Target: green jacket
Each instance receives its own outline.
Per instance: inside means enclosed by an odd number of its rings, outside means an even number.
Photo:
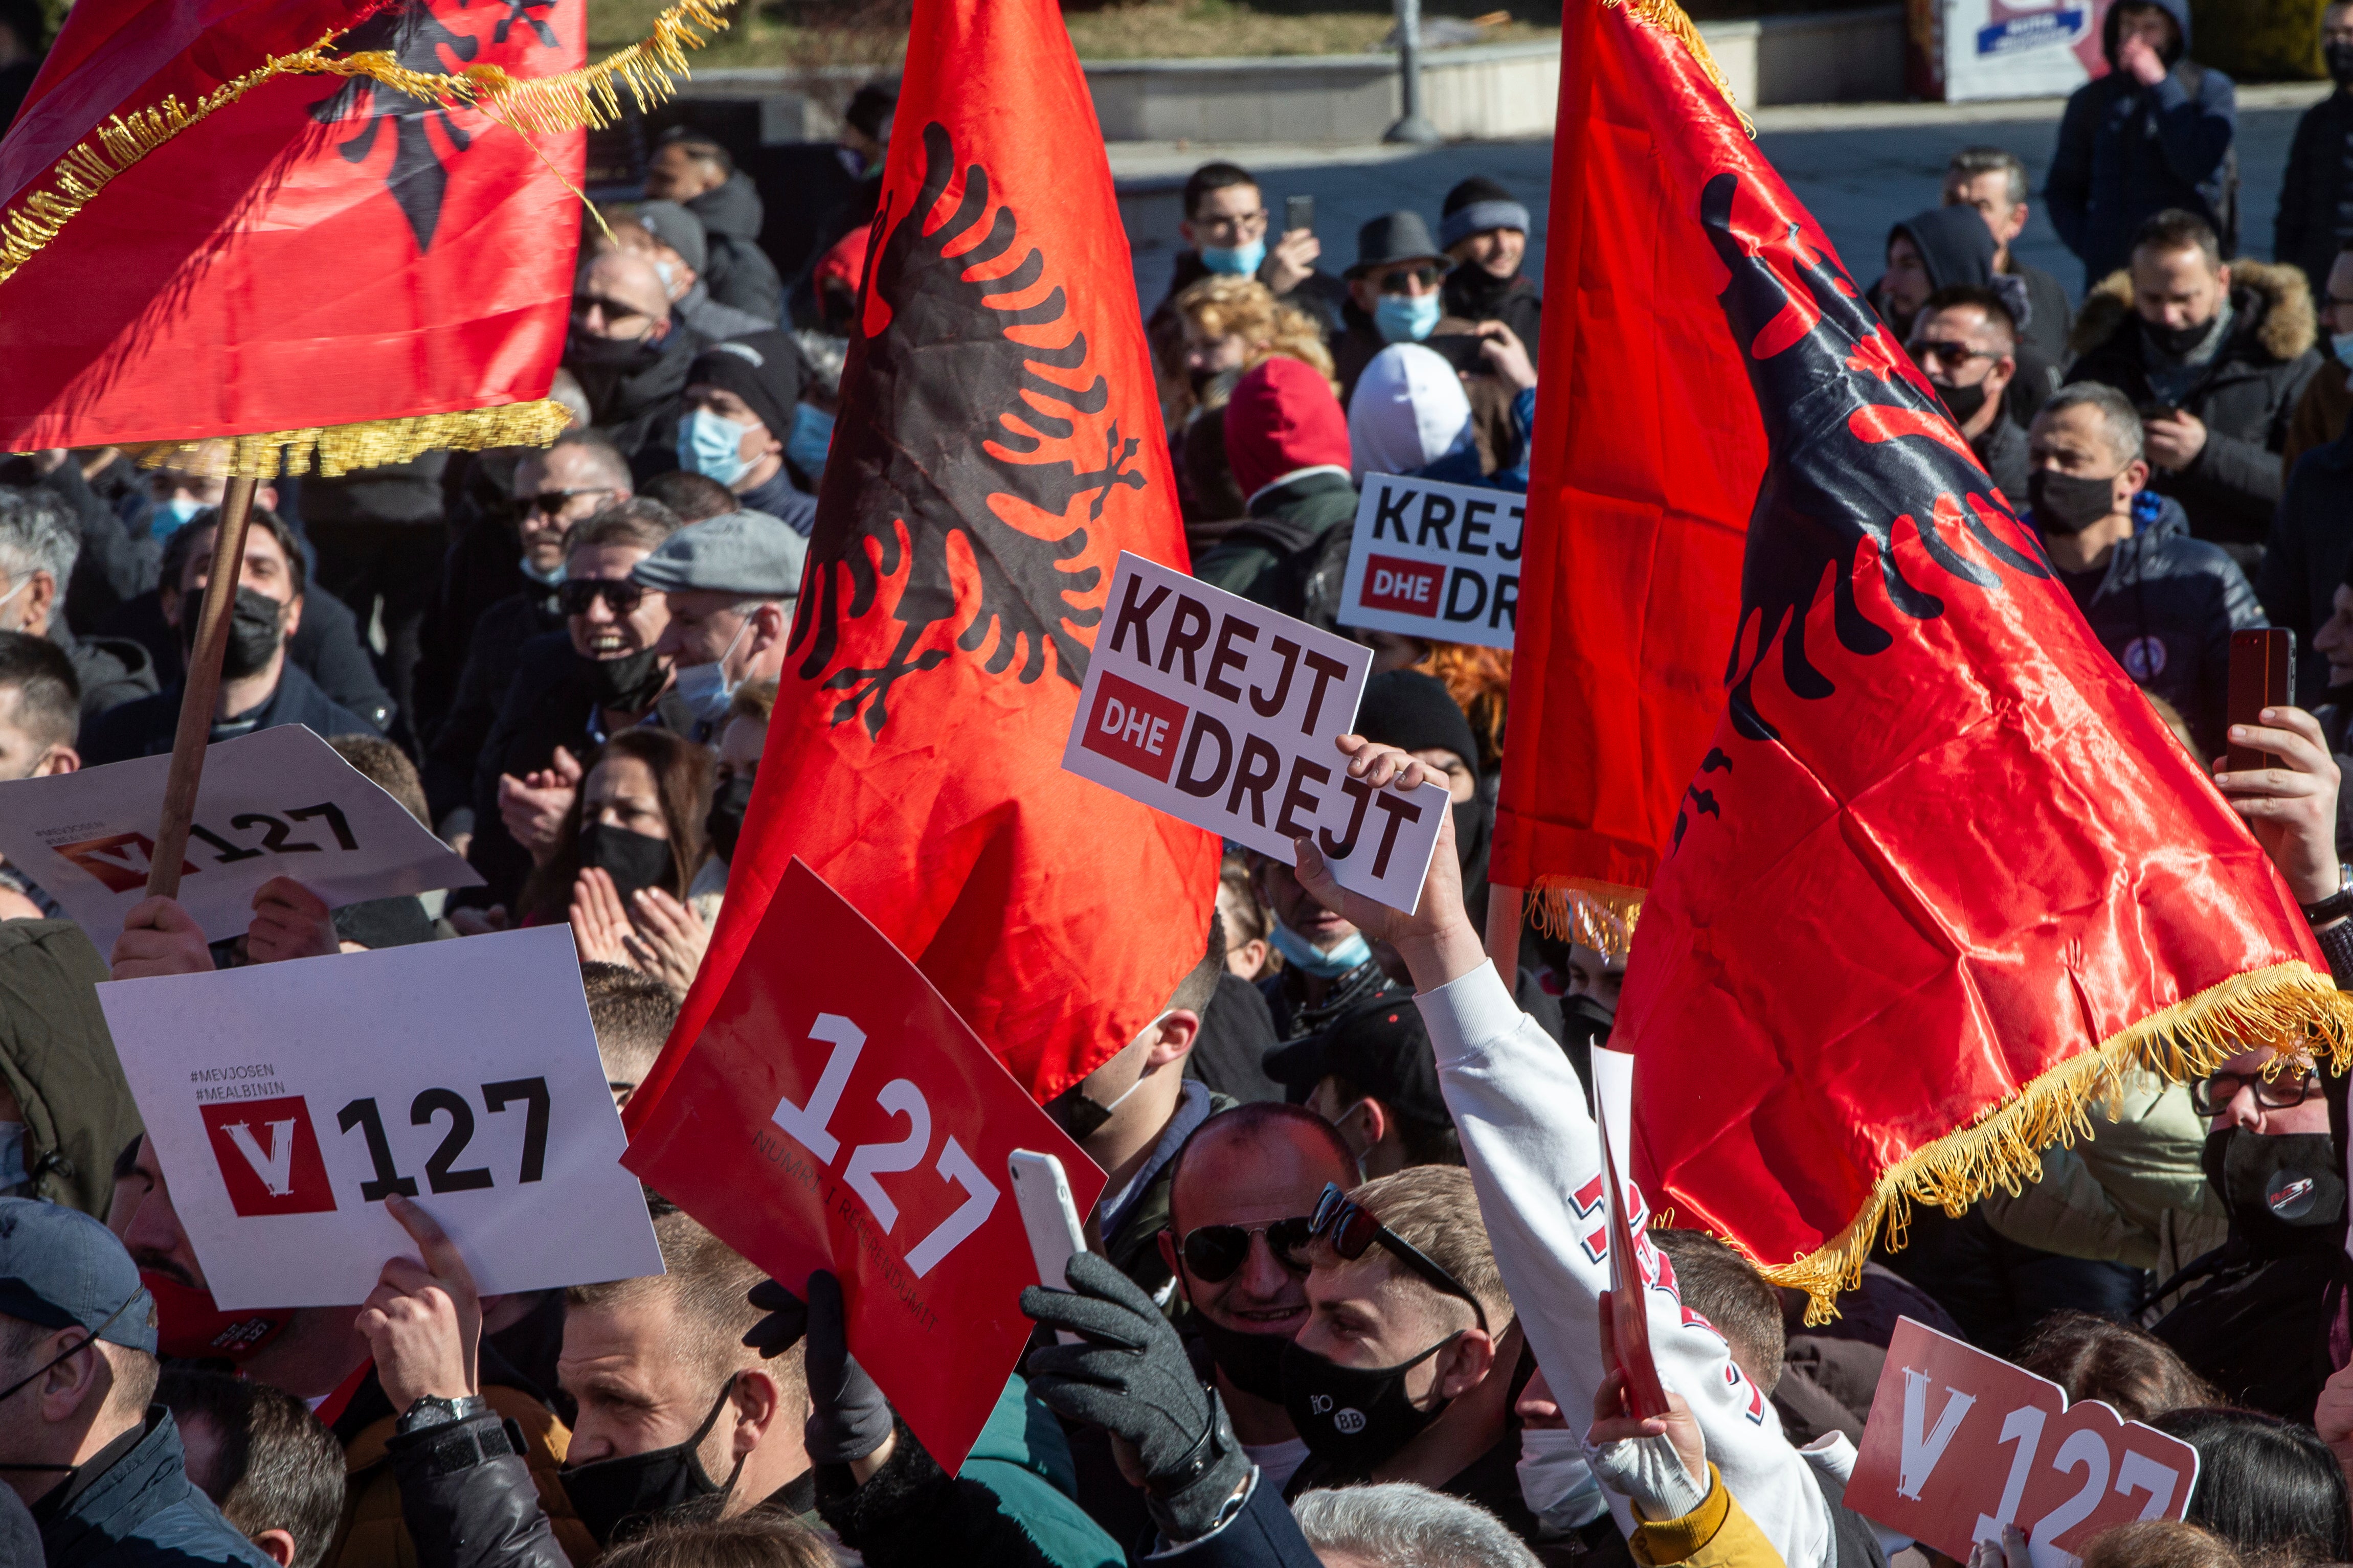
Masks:
[[[67,920],[0,921],[0,1080],[19,1104],[26,1131],[26,1166],[34,1177],[29,1195],[71,1206],[103,1221],[112,1196],[114,1161],[142,1128],[96,997],[95,985],[109,979],[109,967],[78,925]]]
[[[1344,475],[1318,471],[1271,488],[1254,499],[1248,520],[1195,559],[1196,578],[1288,615],[1298,616],[1303,606],[1304,580],[1334,529],[1345,530],[1353,523],[1358,500],[1356,489]]]
[[[1059,1568],[1124,1568],[1127,1555],[1075,1501],[1076,1473],[1067,1438],[1057,1418],[1039,1402],[1028,1396],[1026,1380],[1012,1376],[957,1477],[978,1482],[998,1496],[1000,1511],[1017,1521],[1044,1557]]]
[[[1980,1208],[1996,1231],[2016,1242],[2068,1256],[2117,1262],[2165,1275],[2223,1242],[2229,1224],[2221,1201],[2206,1182],[2200,1161],[2208,1130],[2189,1104],[2188,1089],[2140,1072],[2130,1076],[2105,1118],[2095,1107],[2094,1135],[2071,1148],[2053,1146],[2042,1152],[2041,1175],[2014,1196],[1998,1193],[1981,1201]]]

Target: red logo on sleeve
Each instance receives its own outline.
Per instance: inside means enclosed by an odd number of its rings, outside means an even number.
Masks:
[[[305,1100],[296,1096],[199,1106],[234,1212],[240,1216],[276,1215],[333,1211],[337,1206]]]
[[[1439,565],[1377,554],[1368,555],[1360,595],[1361,603],[1366,608],[1434,616],[1438,614],[1444,568]]]
[[[1169,779],[1187,714],[1185,705],[1108,672],[1101,679],[1094,710],[1088,720],[1083,746],[1164,784]]]

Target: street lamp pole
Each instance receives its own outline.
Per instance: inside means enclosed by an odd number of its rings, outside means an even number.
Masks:
[[[1420,0],[1394,0],[1398,47],[1402,117],[1385,132],[1384,141],[1392,143],[1437,144],[1444,138],[1422,112],[1420,67]]]

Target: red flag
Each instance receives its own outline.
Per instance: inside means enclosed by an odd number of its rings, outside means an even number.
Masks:
[[[1753,407],[1724,392],[1741,384],[1741,357],[1724,332],[1705,238],[1676,212],[1668,170],[1647,155],[1651,129],[1599,84],[1590,32],[1623,18],[1573,1],[1564,10],[1565,47],[1553,166],[1537,420],[1510,698],[1514,743],[1505,753],[1490,875],[1496,883],[1542,894],[1540,919],[1589,945],[1620,954],[1716,718],[1739,582],[1742,543],[1766,450]],[[1710,79],[1694,71],[1695,90],[1723,113]]]
[[[566,328],[585,124],[609,110],[617,79],[658,95],[693,20],[716,22],[700,0],[662,19],[655,39],[583,72],[586,14],[576,0],[78,0],[0,153],[0,450],[265,435],[245,456],[287,442],[334,469],[406,458],[425,447],[546,440],[564,426],[561,408],[543,402]]]
[[[1718,340],[1738,353],[1753,401],[1729,377],[1704,390],[1715,402],[1750,401],[1767,457],[1756,471],[1728,700],[1672,824],[1641,916],[1617,1026],[1635,1055],[1635,1176],[1655,1205],[1736,1241],[1779,1281],[1827,1298],[1854,1281],[1884,1219],[1898,1231],[1910,1201],[1957,1205],[2033,1173],[2041,1147],[2070,1135],[2124,1069],[2194,1073],[2253,1043],[2343,1054],[2352,1013],[2327,977],[2296,903],[2235,814],[2091,634],[2030,529],[2014,517],[1808,216],[1744,133],[1671,4],[1613,7],[1581,0],[1570,7],[1569,69],[1590,85],[1584,157],[1622,166],[1632,203],[1674,236],[1661,268],[1689,267],[1719,299]],[[1682,441],[1697,463],[1718,421],[1694,400]]]
[[[1052,0],[918,0],[888,163],[783,686],[717,931],[663,1059],[630,1107],[632,1129],[712,1012],[790,857],[797,855],[918,963],[960,1015],[1041,1101],[1074,1082],[1140,1034],[1201,953],[1218,878],[1215,837],[1062,771],[1060,761],[1113,566],[1122,548],[1183,569],[1187,561],[1113,186],[1083,78]]]

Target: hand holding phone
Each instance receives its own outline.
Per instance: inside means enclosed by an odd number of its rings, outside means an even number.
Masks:
[[[2293,706],[2295,640],[2292,629],[2274,627],[2234,631],[2231,638],[2226,722],[2232,726],[2260,727],[2263,709]],[[2227,747],[2226,769],[2234,773],[2284,765],[2276,754],[2233,743]]]
[[[1294,195],[1286,197],[1284,213],[1283,232],[1313,231],[1314,225],[1314,197],[1311,195]]]
[[[1008,1157],[1008,1173],[1030,1245],[1040,1284],[1050,1289],[1068,1290],[1066,1270],[1070,1258],[1087,1249],[1082,1217],[1078,1215],[1064,1169],[1057,1156],[1016,1149]],[[1063,1343],[1078,1343],[1078,1337],[1065,1331],[1058,1336]]]

